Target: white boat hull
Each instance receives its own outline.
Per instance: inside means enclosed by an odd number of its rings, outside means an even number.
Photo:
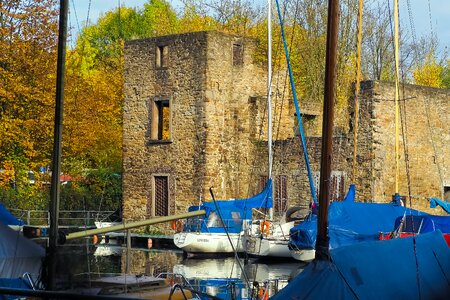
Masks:
[[[229,234],[229,237],[225,234],[219,233],[205,233],[185,232],[181,232],[174,235],[174,244],[179,248],[189,253],[233,253],[233,247],[237,252],[241,252],[245,251],[243,246],[242,235],[237,233]],[[233,246],[231,246],[230,242],[229,238],[230,238]]]
[[[305,262],[309,262],[313,260],[315,257],[315,250],[311,249],[299,249],[293,250],[294,249],[290,250],[291,255],[294,259]]]
[[[266,256],[273,257],[288,258],[292,257],[288,247],[289,237],[289,230],[294,226],[294,222],[278,223],[280,222],[270,222],[270,228],[266,234],[262,233],[260,223],[255,222],[245,234],[245,244],[247,253],[254,256],[264,257]],[[263,221],[267,223],[269,221]]]
[[[254,256],[259,256],[263,257],[267,256],[272,257],[277,257],[290,258],[291,256],[290,249],[289,251],[288,244],[289,240],[277,238],[278,237],[264,237],[262,238],[254,236],[246,237],[246,243],[247,253]]]
[[[107,222],[98,221],[94,222],[95,225],[98,229],[103,228],[109,227],[121,224],[122,223],[116,222]]]

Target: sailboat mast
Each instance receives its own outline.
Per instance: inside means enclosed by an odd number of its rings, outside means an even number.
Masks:
[[[49,259],[48,274],[48,289],[52,290],[56,290],[56,267],[57,257],[58,231],[59,200],[60,196],[60,186],[59,177],[61,166],[61,149],[62,133],[63,115],[64,93],[65,63],[67,32],[68,0],[60,0],[60,7],[59,25],[58,42],[57,73],[56,82],[56,95],[54,133],[54,140],[52,160],[52,169],[51,188],[50,221],[49,240],[48,255]]]
[[[359,102],[360,80],[360,76],[361,58],[362,36],[362,22],[363,4],[363,0],[359,0],[358,20],[357,47],[356,73],[355,94],[355,103],[354,126],[354,137],[353,135],[354,141],[353,157],[352,176],[352,181],[353,185],[356,181],[357,157],[357,139],[359,124]]]
[[[395,174],[395,197],[399,197],[399,187],[398,189],[399,181],[399,27],[398,4],[398,0],[394,0],[394,38],[395,54],[394,52],[395,60],[395,167],[396,165]]]
[[[268,10],[267,14],[268,14],[267,18],[268,26],[268,67],[267,94],[268,116],[268,180],[272,180],[272,167],[273,163],[272,140],[272,102],[271,98],[272,92],[272,31],[271,22],[272,0],[268,0]],[[271,207],[269,210],[269,219],[272,220],[273,218],[273,210]]]
[[[316,259],[329,259],[329,253],[328,218],[328,209],[330,201],[329,193],[331,172],[332,154],[332,144],[334,113],[334,101],[336,90],[336,71],[337,53],[339,10],[339,0],[328,0],[328,7],[327,37],[326,52],[325,81],[322,138],[321,161],[320,182],[319,203],[318,226],[316,245]]]
[[[272,143],[272,103],[271,99],[272,91],[272,35],[271,20],[272,0],[268,0],[268,42],[268,79],[267,94],[268,116],[268,176],[269,180],[272,179],[272,166],[273,162]]]

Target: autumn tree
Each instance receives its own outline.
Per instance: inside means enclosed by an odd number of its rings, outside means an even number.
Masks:
[[[0,163],[14,168],[16,176],[23,177],[26,170],[36,170],[39,166],[48,164],[52,146],[48,139],[52,137],[52,129],[54,102],[54,93],[56,66],[57,11],[55,9],[55,1],[45,1],[2,1],[0,13],[0,73],[0,122],[1,126],[0,135]],[[20,177],[15,179],[21,181]]]
[[[427,55],[425,61],[422,63],[417,65],[413,71],[414,83],[420,85],[439,88],[443,87],[442,76],[443,71],[443,67],[437,62],[435,56],[434,51],[430,51]]]

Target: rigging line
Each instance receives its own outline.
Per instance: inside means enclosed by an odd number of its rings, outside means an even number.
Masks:
[[[442,187],[444,185],[443,180],[442,170],[438,159],[437,158],[437,150],[433,132],[431,124],[429,111],[429,107],[427,104],[427,100],[425,100],[425,97],[422,97],[425,109],[425,113],[427,121],[427,126],[429,130],[432,147],[435,159],[435,163],[437,167],[440,181]]]
[[[428,0],[428,8],[429,12],[430,28],[431,35],[432,39],[434,35],[433,31],[432,16],[431,11],[431,7],[430,0]]]
[[[354,133],[353,142],[354,144],[352,176],[352,183],[355,183],[356,179],[357,149],[357,140],[359,120],[359,102],[360,82],[360,78],[361,70],[360,72],[361,62],[361,56],[362,34],[362,23],[363,5],[363,1],[359,0],[358,20],[357,45],[357,50],[356,73],[355,98],[355,104],[354,127]]]
[[[399,107],[398,103],[399,95],[399,82],[400,78],[399,69],[399,25],[398,4],[398,0],[394,0],[394,48],[395,70],[395,194],[398,194],[399,190],[398,186],[399,184],[399,123]]]
[[[78,32],[82,31],[80,30],[80,26],[77,14],[76,8],[74,2],[74,0],[72,0],[72,5],[74,13],[77,26],[78,30]]]
[[[285,52],[286,59],[287,63],[287,69],[288,67],[293,99],[294,97],[294,102],[297,115],[299,129],[300,133],[301,141],[302,141],[304,157],[308,173],[308,177],[310,185],[310,190],[314,203],[318,203],[317,202],[316,194],[312,177],[312,174],[309,161],[307,148],[304,134],[303,127],[300,110],[297,99],[297,94],[293,77],[291,65],[290,63],[289,52],[286,41],[284,30],[283,20],[280,9],[279,1],[276,0],[278,14],[281,30]]]
[[[91,2],[93,0],[89,0],[87,12],[85,27],[89,26],[89,18],[90,14]]]
[[[409,203],[411,209],[412,207],[411,178],[409,170],[410,170],[409,150],[407,121],[407,117],[406,102],[403,102],[402,105],[403,110],[402,119],[402,134],[403,138],[404,154],[405,166],[406,170],[407,184]],[[405,85],[403,80],[402,82],[402,92],[404,96],[405,94]],[[413,230],[414,228],[414,221],[412,220]],[[412,216],[412,211],[410,211],[410,212]],[[402,111],[401,109],[400,114]]]
[[[217,211],[219,217],[224,228],[229,242],[234,254],[235,258],[238,263],[243,275],[246,282],[247,286],[250,286],[249,280],[239,258],[238,254],[231,239],[228,231],[221,214],[219,206],[218,206],[212,189],[211,186],[209,190],[211,195],[211,196]]]
[[[396,195],[398,195],[399,165],[399,136],[398,132],[399,128],[398,124],[399,120],[399,105],[398,101],[399,97],[399,53],[399,15],[398,0],[394,0],[394,12],[395,34],[394,38],[395,48],[395,68],[396,70],[395,83],[396,107],[395,105],[396,129]],[[402,130],[404,146],[405,156],[405,161],[407,168],[407,185],[409,197],[410,204],[411,206],[411,189],[410,185],[409,162],[407,148],[407,138],[405,133],[403,130],[407,131],[406,126],[406,105],[403,101],[404,108],[405,127],[402,123]],[[416,277],[418,292],[419,299],[422,299],[421,294],[421,288],[417,252],[416,238],[417,237],[413,236],[413,248],[415,260],[416,268]],[[403,88],[403,97],[404,95],[404,78],[402,78]]]
[[[414,48],[416,48],[416,41],[417,41],[415,29],[414,22],[411,5],[410,0],[407,0],[407,6],[409,17],[410,24],[412,35]]]

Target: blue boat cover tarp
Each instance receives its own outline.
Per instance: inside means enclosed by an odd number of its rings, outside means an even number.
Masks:
[[[425,213],[390,203],[365,203],[349,201],[343,201],[330,203],[328,219],[329,225],[330,248],[336,248],[341,246],[348,245],[358,242],[372,240],[377,240],[380,232],[386,232],[393,231],[395,220],[399,217],[406,215],[428,215]],[[313,214],[301,223],[290,230],[290,246],[295,249],[314,249],[317,232],[317,216]]]
[[[412,233],[424,233],[439,230],[443,233],[450,233],[450,216],[439,216],[431,215],[413,216],[407,215],[403,217],[398,217],[395,222],[395,229],[399,228],[403,220],[401,232]]]
[[[404,299],[449,299],[450,291],[450,249],[445,242],[441,232],[437,231],[416,236],[414,244],[413,237],[370,242],[365,242],[337,248],[330,251],[331,261],[315,260],[311,263],[283,289],[270,299],[276,300],[297,299]]]
[[[23,221],[18,219],[8,210],[6,208],[1,202],[0,204],[0,222],[1,222],[6,225],[16,225],[21,226],[19,225],[24,225],[24,223]]]
[[[226,200],[217,200],[215,202],[205,202],[198,206],[192,206],[188,208],[189,212],[200,210],[205,210],[206,212],[205,217],[199,217],[189,218],[186,223],[184,230],[187,231],[196,231],[214,233],[240,233],[242,230],[243,220],[251,220],[252,216],[252,209],[255,208],[261,209],[272,208],[272,180],[269,180],[264,190],[260,193],[248,199]],[[221,222],[220,217],[222,218],[225,224]],[[217,212],[216,204],[219,209]],[[198,225],[200,221],[202,225]]]
[[[434,208],[438,206],[441,206],[446,212],[450,214],[450,203],[447,202],[436,198],[431,198],[430,201],[430,208]]]
[[[8,288],[26,290],[32,290],[32,288],[21,278],[0,278],[0,287],[4,288]],[[10,295],[0,294],[0,300],[21,299],[22,299],[22,297],[15,295]]]

